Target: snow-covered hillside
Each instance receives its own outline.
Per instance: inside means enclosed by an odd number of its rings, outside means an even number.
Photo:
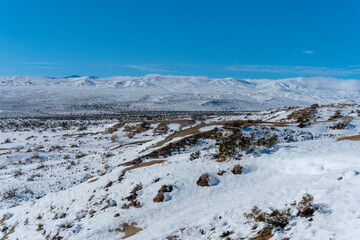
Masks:
[[[103,78],[99,78],[92,76],[81,77],[75,76],[64,78],[51,78],[28,76],[0,77],[0,116],[4,117],[15,116],[37,116],[65,114],[102,113],[118,113],[124,111],[162,110],[175,111],[201,110],[205,111],[222,110],[228,111],[259,110],[289,106],[303,106],[315,103],[321,104],[334,103],[349,103],[356,102],[360,96],[359,92],[360,86],[359,81],[328,78],[296,78],[272,80],[264,79],[237,79],[231,78],[213,79],[205,77],[185,76],[166,76],[153,74],[140,77],[128,77],[118,76]]]
[[[155,239],[324,239],[359,239],[360,210],[358,206],[360,177],[360,163],[358,158],[360,151],[360,105],[352,104],[279,109],[232,116],[211,116],[206,118],[144,121],[140,120],[118,122],[114,120],[91,121],[87,120],[71,120],[8,119],[0,121],[0,177],[1,181],[0,222],[0,238],[5,239]]]

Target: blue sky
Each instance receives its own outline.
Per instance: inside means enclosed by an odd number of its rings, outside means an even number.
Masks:
[[[59,76],[76,75],[94,75],[98,76],[127,75],[136,76],[154,73],[177,75],[200,75],[212,77],[267,78],[326,76],[344,78],[360,78],[360,0],[311,0],[270,0],[180,0],[105,0],[99,1],[86,0],[0,0],[0,76],[20,75]]]

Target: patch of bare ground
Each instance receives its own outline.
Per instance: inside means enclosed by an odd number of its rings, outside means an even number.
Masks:
[[[337,141],[347,140],[354,141],[360,141],[360,135],[351,135],[353,136],[348,136],[337,138]]]
[[[137,223],[135,222],[133,222],[129,224],[128,223],[124,223],[120,225],[120,228],[116,228],[115,231],[117,232],[121,232],[125,234],[126,235],[122,238],[124,239],[128,238],[132,236],[133,236],[144,229],[137,227]]]
[[[135,145],[140,145],[144,143],[146,143],[152,140],[142,140],[144,141],[129,142],[131,143],[122,144],[111,149],[109,150],[115,150],[122,147],[126,146]]]
[[[131,166],[124,169],[121,171],[124,173],[131,170],[143,167],[152,166],[150,165],[159,164],[165,162],[165,160],[152,160],[154,161],[142,162],[137,163],[133,164],[129,164],[133,166]],[[132,163],[131,161],[130,163]],[[124,165],[123,163],[122,165]]]
[[[106,128],[106,133],[107,133],[111,134],[115,132],[120,128],[127,122],[123,121],[118,123],[117,123],[107,129]]]
[[[15,229],[17,225],[15,225],[10,229],[9,230],[6,226],[2,231],[4,232],[4,237],[0,240],[4,240],[8,239],[11,234],[15,232]]]
[[[145,132],[150,129],[151,129],[151,124],[149,122],[145,121],[138,124],[132,125],[124,125],[124,130],[122,131],[129,133],[126,135],[130,138],[134,137],[137,133],[138,134]]]
[[[5,155],[11,154],[13,152],[7,152],[3,153],[0,153],[0,156]]]
[[[127,209],[131,207],[140,208],[142,207],[140,203],[138,202],[137,197],[138,196],[137,192],[141,190],[143,188],[141,184],[137,184],[132,191],[131,191],[129,196],[123,199],[129,201],[129,203],[122,206],[122,209]]]
[[[201,175],[197,182],[197,185],[203,187],[208,187],[210,186],[209,182],[210,176],[208,173],[205,173]]]
[[[173,186],[171,185],[163,185],[158,192],[157,196],[152,200],[155,202],[163,202],[165,198],[164,194],[167,193],[172,192],[173,190]]]
[[[183,135],[188,137],[183,137],[182,139],[172,142],[167,145],[164,146],[149,153],[142,157],[143,158],[153,158],[166,157],[171,156],[173,152],[179,152],[183,149],[184,149],[188,146],[192,146],[196,144],[199,139],[207,138],[210,139],[216,139],[217,137],[217,129],[214,129],[209,131],[203,132],[199,132],[197,128],[197,130],[191,134],[187,134]],[[189,135],[191,136],[186,136]]]
[[[95,182],[100,178],[96,178],[94,179],[93,179],[87,182],[90,183]]]
[[[154,129],[153,134],[154,136],[158,135],[162,135],[167,133],[169,129],[168,126],[168,124],[164,122],[160,122],[162,123],[159,123],[157,127]]]
[[[190,136],[202,133],[206,133],[204,132],[200,132],[199,129],[206,127],[217,125],[221,125],[231,127],[238,127],[243,126],[241,127],[258,126],[266,126],[281,127],[285,127],[289,126],[290,123],[286,122],[279,122],[265,121],[245,120],[233,120],[229,121],[221,121],[209,123],[192,127],[182,130],[176,132],[166,137],[164,140],[160,141],[151,147],[159,147],[164,145],[169,142],[175,138],[181,137]]]
[[[240,164],[236,164],[233,168],[232,173],[236,175],[238,175],[242,173],[243,168]]]
[[[314,104],[309,107],[306,108],[302,108],[294,111],[290,114],[289,114],[287,118],[290,120],[291,119],[293,119],[300,123],[310,122],[312,118],[313,119],[314,119],[317,113],[317,109],[319,106],[318,104]]]
[[[223,238],[230,239],[232,239],[228,237],[234,233],[234,231],[226,231],[225,233],[224,231],[220,237]]]
[[[196,126],[194,127],[188,128],[184,130],[178,131],[174,133],[169,136],[167,136],[164,140],[160,141],[153,146],[151,147],[160,147],[164,145],[169,142],[175,138],[182,137],[184,137],[188,135],[193,135],[198,134],[200,133],[199,129],[205,126]]]
[[[188,146],[194,146],[199,139],[215,139],[215,140],[219,138],[218,134],[217,134],[219,130],[216,128],[212,130],[201,132],[198,130],[201,128],[216,125],[223,125],[227,128],[237,127],[256,126],[266,126],[267,123],[270,126],[283,127],[288,126],[288,123],[280,122],[273,122],[251,121],[241,121],[237,120],[235,121],[224,121],[211,123],[203,125],[199,125],[176,132],[168,137],[152,146],[153,148],[160,147],[149,153],[133,160],[120,165],[118,166],[129,165],[135,165],[143,162],[142,158],[143,159],[149,158],[154,159],[161,157],[167,157],[171,156],[174,152],[179,152],[184,149]],[[178,140],[171,142],[174,138],[182,138]]]
[[[274,234],[272,234],[272,231],[273,227],[271,226],[268,227],[258,232],[256,236],[252,238],[248,238],[251,240],[267,240],[272,239],[270,238],[274,236]]]
[[[82,133],[66,134],[61,135],[64,137],[72,137],[74,136],[81,137],[89,135],[93,136],[94,135],[102,134],[105,132],[90,132],[86,133]]]

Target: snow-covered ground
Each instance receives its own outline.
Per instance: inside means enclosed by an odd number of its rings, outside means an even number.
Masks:
[[[256,79],[212,78],[193,76],[168,76],[152,74],[140,77],[117,76],[104,78],[100,78],[88,76],[84,77],[75,76],[64,78],[50,78],[31,76],[0,77],[0,117],[37,116],[44,116],[64,114],[113,114],[125,111],[142,111],[146,110],[173,111],[225,111],[263,110],[288,106],[304,106],[316,103],[320,104],[337,103],[350,103],[357,102],[360,96],[359,92],[360,88],[358,81],[329,78],[295,78],[271,80],[267,79]]]
[[[359,204],[360,194],[356,187],[360,185],[360,142],[346,139],[360,140],[360,105],[315,106],[307,109],[296,108],[278,109],[232,116],[214,116],[206,118],[158,121],[133,121],[119,122],[115,120],[89,121],[6,119],[0,121],[0,173],[2,198],[0,202],[0,237],[4,239],[117,239],[122,238],[139,239],[247,239],[258,236],[267,227],[272,227],[265,239],[335,239],[360,239],[360,213]],[[249,221],[243,216],[255,206],[266,212],[271,207],[282,210],[308,193],[314,197],[313,205],[318,208],[311,217],[296,216],[296,208],[291,207],[291,214],[285,227],[274,227],[262,222]],[[237,150],[235,157],[219,158],[219,147],[237,128],[245,136],[252,136],[256,139],[274,134],[278,135],[278,143],[274,146],[265,147],[253,145],[243,151]],[[200,176],[207,173],[209,177],[208,186],[197,185]],[[234,166],[240,164],[243,170],[235,175]]]

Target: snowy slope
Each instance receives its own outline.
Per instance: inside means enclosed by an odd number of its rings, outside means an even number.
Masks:
[[[356,102],[359,98],[360,83],[356,80],[346,80],[330,78],[296,78],[272,80],[266,79],[239,79],[231,78],[213,79],[205,77],[187,76],[167,76],[153,74],[140,77],[134,77],[118,76],[103,78],[88,76],[83,77],[75,76],[64,78],[50,78],[30,76],[0,77],[0,106],[1,116],[30,116],[80,112],[86,113],[90,111],[102,113],[95,106],[99,104],[106,104],[110,106],[108,112],[114,112],[140,110],[170,110],[174,111],[199,110],[209,111],[216,110],[260,110],[288,106],[303,106],[315,103],[323,104],[328,103],[347,103]],[[82,105],[88,105],[85,110]]]
[[[282,210],[307,193],[312,194],[317,209],[310,218],[297,216],[294,208],[288,224],[283,228],[272,227],[266,239],[334,239],[359,239],[360,211],[358,205],[360,194],[357,190],[360,183],[359,141],[350,141],[345,139],[360,140],[360,105],[355,104],[318,107],[313,113],[307,115],[306,126],[300,126],[297,117],[305,109],[280,109],[233,116],[217,116],[201,119],[186,119],[162,121],[138,121],[118,122],[113,120],[101,121],[66,121],[23,119],[0,121],[0,177],[1,181],[0,222],[0,239],[110,239],[142,239],[248,239],[256,236],[267,226],[263,223],[247,223],[244,213],[250,212],[253,205],[267,212],[270,207]],[[216,133],[215,128],[225,134],[239,128],[245,135],[261,136],[267,132],[278,135],[279,143],[273,147],[243,152],[235,158],[229,158],[224,161],[216,157],[219,152],[218,139],[223,139]],[[197,184],[200,176],[205,173],[211,174],[210,186],[201,186]],[[164,185],[173,187],[165,192],[162,201],[153,201]],[[241,174],[234,174],[233,167],[239,163],[243,168]],[[339,123],[349,123],[341,129],[333,128]],[[200,155],[192,160],[191,155],[198,151]],[[194,142],[195,136],[201,136]],[[169,152],[167,146],[173,147]]]

